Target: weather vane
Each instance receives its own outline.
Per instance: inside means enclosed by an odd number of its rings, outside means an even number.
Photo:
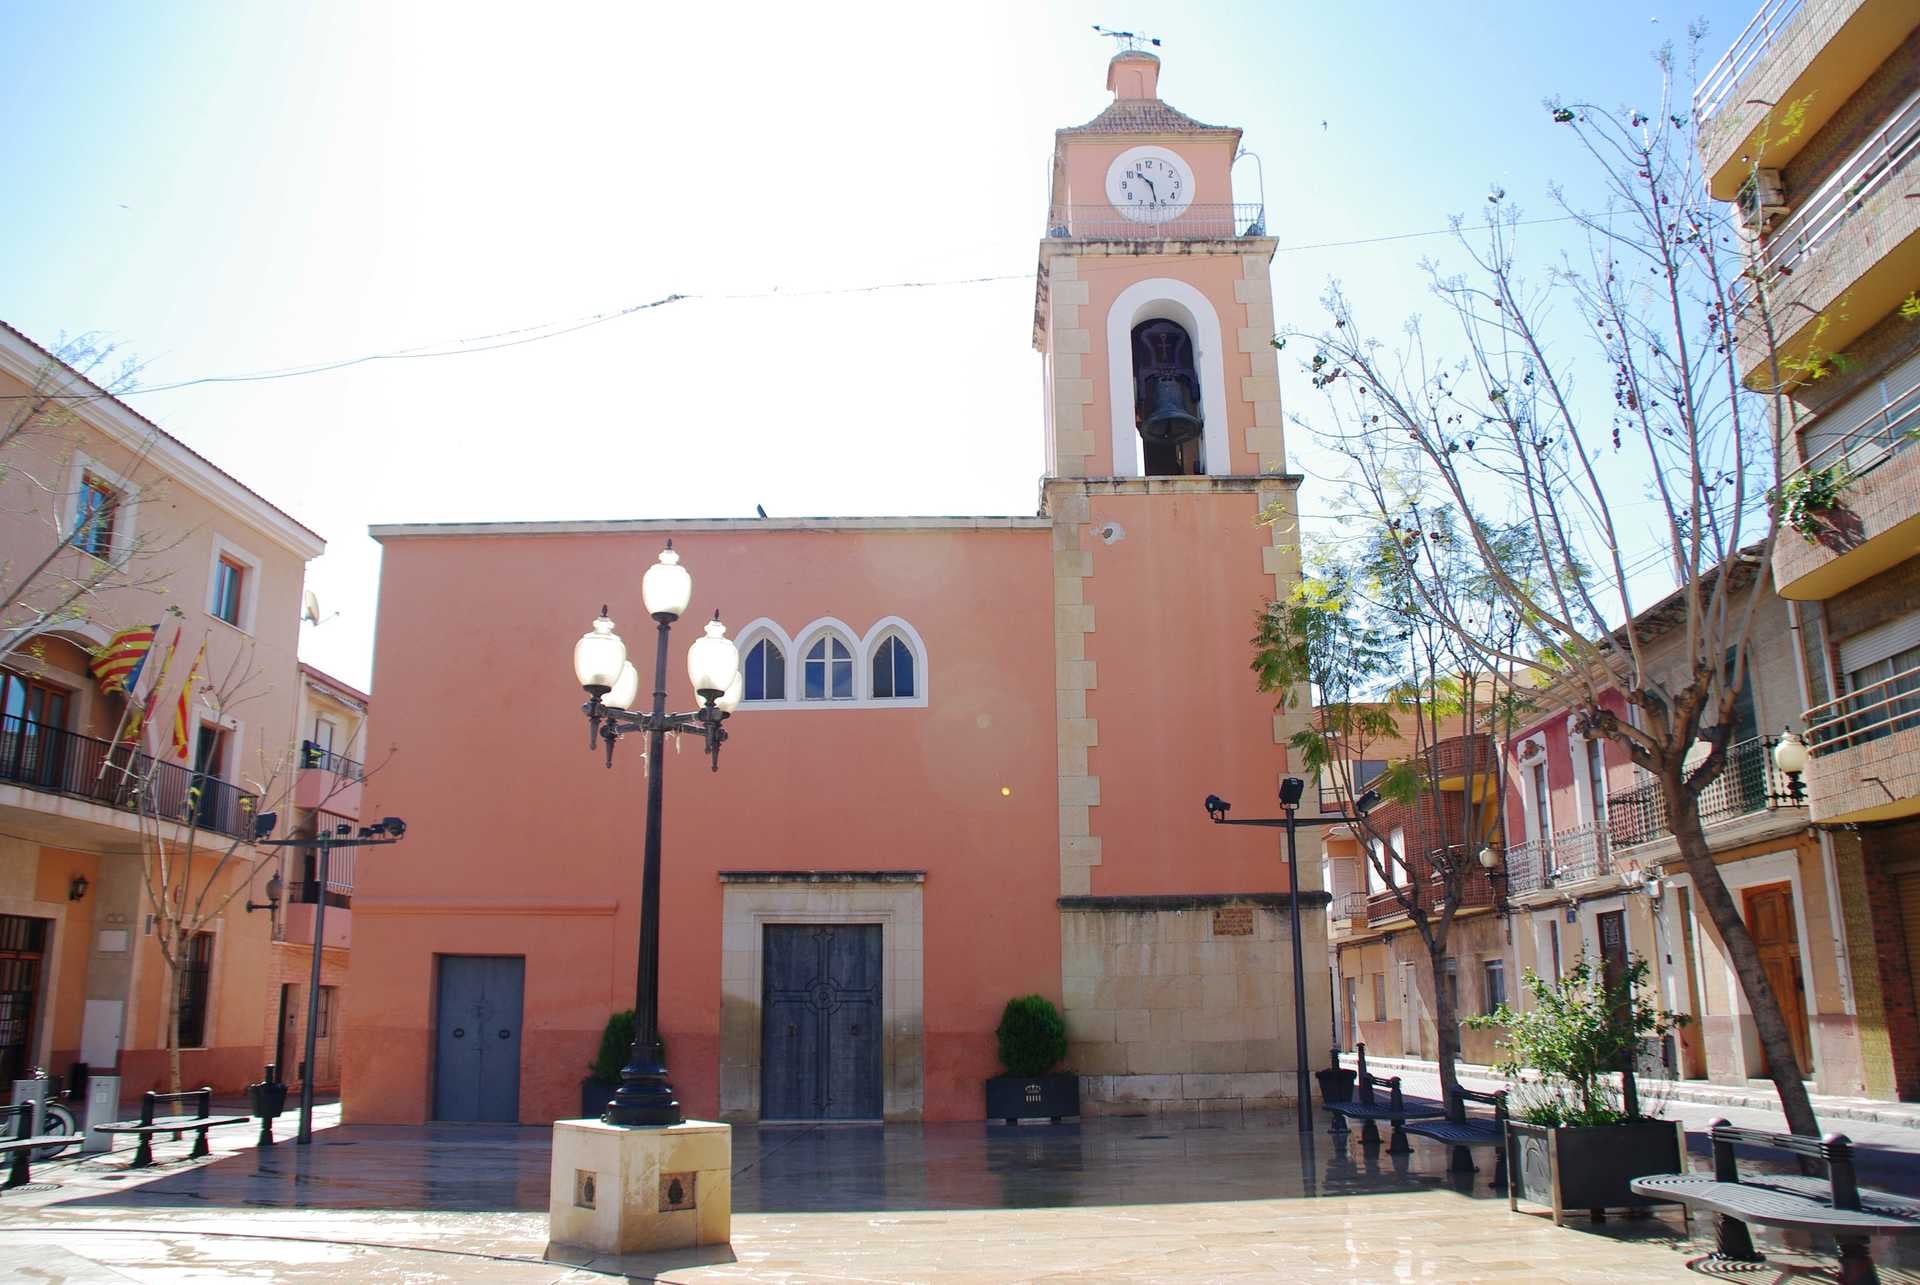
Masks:
[[[1103,36],[1114,39],[1127,51],[1137,51],[1144,46],[1159,47],[1162,43],[1160,39],[1133,32],[1108,29],[1094,23],[1092,29]]]

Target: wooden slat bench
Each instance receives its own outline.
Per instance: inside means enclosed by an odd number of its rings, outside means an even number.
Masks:
[[[1920,1200],[1857,1186],[1850,1140],[1836,1133],[1822,1140],[1734,1127],[1722,1118],[1711,1129],[1714,1172],[1654,1175],[1634,1179],[1630,1185],[1636,1194],[1679,1202],[1689,1211],[1698,1207],[1717,1215],[1717,1260],[1744,1263],[1764,1262],[1764,1257],[1755,1250],[1748,1224],[1824,1232],[1834,1237],[1840,1250],[1840,1280],[1847,1285],[1863,1285],[1880,1280],[1867,1248],[1870,1235],[1898,1236],[1920,1234]],[[1739,1144],[1773,1148],[1825,1163],[1827,1176],[1765,1175],[1740,1178],[1734,1149]]]
[[[1366,1066],[1364,1043],[1356,1045],[1358,1068],[1354,1101],[1349,1103],[1323,1103],[1324,1108],[1334,1117],[1329,1134],[1340,1138],[1349,1133],[1348,1119],[1363,1121],[1362,1144],[1371,1148],[1380,1144],[1377,1121],[1388,1120],[1392,1125],[1388,1154],[1404,1154],[1412,1151],[1403,1129],[1407,1120],[1440,1117],[1446,1115],[1445,1107],[1422,1099],[1404,1099],[1400,1077],[1380,1079],[1371,1075]],[[1375,1090],[1383,1086],[1389,1091],[1386,1103],[1377,1102]]]
[[[27,1102],[0,1108],[0,1132],[10,1135],[0,1141],[0,1154],[10,1157],[8,1175],[0,1189],[16,1188],[31,1183],[30,1157],[39,1148],[60,1149],[77,1144],[84,1139],[77,1134],[28,1136],[35,1122],[35,1103]]]
[[[1498,1159],[1490,1186],[1495,1191],[1504,1191],[1507,1185],[1505,1134],[1507,1115],[1506,1090],[1486,1093],[1455,1087],[1449,1100],[1450,1109],[1442,1120],[1419,1120],[1406,1126],[1407,1132],[1450,1144],[1452,1148],[1450,1172],[1477,1172],[1469,1151],[1473,1146],[1493,1146]],[[1466,1105],[1469,1101],[1494,1106],[1494,1116],[1467,1116]]]
[[[139,1140],[130,1168],[149,1167],[153,1163],[152,1140],[156,1134],[171,1133],[177,1138],[184,1132],[195,1131],[196,1139],[188,1158],[195,1159],[209,1155],[208,1130],[213,1127],[250,1123],[251,1116],[213,1116],[212,1111],[212,1091],[210,1087],[166,1095],[150,1091],[143,1095],[140,1119],[92,1126],[93,1131],[108,1134],[132,1134]],[[159,1117],[157,1110],[162,1104],[187,1106],[193,1111],[191,1115],[172,1114]]]

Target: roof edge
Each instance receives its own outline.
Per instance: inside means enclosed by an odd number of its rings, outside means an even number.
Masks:
[[[496,522],[377,524],[368,527],[369,536],[379,541],[426,537],[536,536],[591,535],[658,532],[671,534],[684,533],[904,532],[942,530],[1051,530],[1051,519],[1039,516],[955,516],[933,517],[887,516],[871,517],[639,519]]]

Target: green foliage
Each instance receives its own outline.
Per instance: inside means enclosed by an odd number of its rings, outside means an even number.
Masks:
[[[1602,970],[1584,958],[1557,984],[1526,970],[1523,983],[1534,1000],[1534,1007],[1518,1011],[1503,1003],[1493,1014],[1465,1018],[1465,1024],[1476,1029],[1504,1029],[1504,1037],[1495,1042],[1505,1055],[1497,1069],[1519,1081],[1514,1115],[1531,1123],[1546,1125],[1591,1125],[1616,1123],[1626,1118],[1608,1076],[1629,1064],[1643,1042],[1663,1036],[1688,1019],[1660,1011],[1640,998],[1649,970],[1644,959],[1632,958],[1621,982],[1607,987]],[[1522,1071],[1536,1072],[1539,1080],[1519,1080]]]
[[[1045,1075],[1066,1055],[1067,1044],[1064,1020],[1055,1005],[1044,996],[1033,994],[1009,1000],[996,1032],[999,1059],[1009,1074],[1026,1077]]]
[[[1844,462],[1817,469],[1805,470],[1792,477],[1771,500],[1777,505],[1780,519],[1811,542],[1816,542],[1831,526],[1825,515],[1841,508],[1841,494],[1856,479]]]
[[[1899,307],[1899,314],[1903,319],[1914,320],[1920,320],[1920,291],[1909,294]]]
[[[609,1082],[617,1082],[629,1055],[634,1037],[635,1013],[631,1010],[614,1013],[606,1022],[597,1056],[589,1067],[592,1078]]]

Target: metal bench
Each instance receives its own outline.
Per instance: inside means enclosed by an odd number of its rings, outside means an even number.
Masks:
[[[1716,1260],[1738,1263],[1764,1263],[1764,1256],[1755,1251],[1748,1224],[1831,1233],[1840,1252],[1840,1280],[1848,1285],[1862,1285],[1880,1280],[1868,1250],[1868,1237],[1920,1234],[1920,1200],[1857,1186],[1850,1140],[1843,1135],[1829,1135],[1824,1140],[1734,1127],[1722,1118],[1711,1129],[1714,1173],[1656,1174],[1631,1180],[1635,1194],[1680,1202],[1688,1212],[1697,1207],[1717,1215]],[[1736,1144],[1770,1147],[1824,1163],[1827,1176],[1767,1175],[1740,1177],[1734,1150]]]
[[[1407,1132],[1450,1144],[1452,1148],[1449,1172],[1477,1173],[1469,1148],[1476,1146],[1491,1146],[1496,1149],[1497,1161],[1490,1188],[1501,1192],[1507,1187],[1505,1125],[1508,1117],[1505,1090],[1487,1093],[1456,1087],[1452,1092],[1446,1117],[1440,1120],[1420,1120],[1405,1126]],[[1465,1111],[1469,1101],[1494,1106],[1493,1117],[1470,1117]]]
[[[196,1132],[196,1140],[188,1158],[195,1159],[211,1155],[207,1132],[213,1127],[251,1122],[251,1116],[214,1116],[211,1111],[212,1091],[209,1086],[197,1090],[165,1094],[149,1091],[143,1095],[140,1119],[92,1126],[93,1131],[108,1134],[129,1134],[137,1136],[138,1144],[130,1168],[145,1168],[153,1164],[152,1141],[155,1134],[172,1133],[176,1139],[189,1130]],[[192,1115],[156,1116],[159,1105],[192,1104]]]
[[[1405,1154],[1412,1151],[1404,1131],[1405,1120],[1441,1117],[1447,1113],[1439,1104],[1417,1099],[1409,1101],[1403,1097],[1400,1077],[1377,1079],[1367,1069],[1364,1043],[1356,1045],[1357,1060],[1356,1100],[1348,1103],[1323,1103],[1324,1108],[1334,1116],[1329,1135],[1344,1138],[1349,1132],[1348,1119],[1363,1120],[1362,1145],[1370,1147],[1379,1146],[1378,1121],[1385,1120],[1392,1123],[1388,1154]],[[1385,1104],[1377,1103],[1375,1096],[1376,1086],[1385,1086],[1390,1094]]]
[[[31,1183],[30,1157],[39,1149],[57,1150],[80,1143],[84,1139],[77,1134],[31,1136],[30,1132],[35,1123],[35,1103],[27,1102],[0,1108],[0,1131],[9,1136],[0,1137],[0,1155],[10,1156],[8,1174],[0,1190],[16,1188]]]

